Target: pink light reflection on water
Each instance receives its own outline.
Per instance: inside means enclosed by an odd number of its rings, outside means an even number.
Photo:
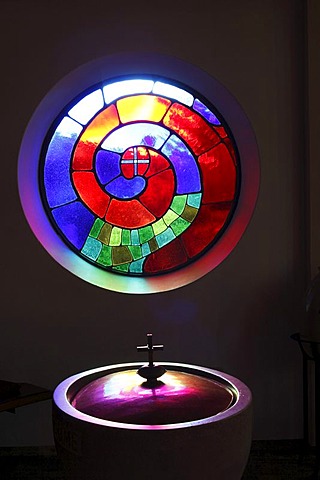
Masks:
[[[71,402],[72,407],[83,413],[97,418],[124,423],[150,425],[162,425],[192,421],[214,415],[228,409],[234,398],[232,392],[226,387],[219,383],[206,378],[179,372],[166,372],[155,386],[151,386],[137,374],[136,370],[129,370],[107,375],[92,381],[79,390]]]
[[[168,373],[164,375],[159,383],[159,385],[154,388],[147,387],[145,381],[138,375],[136,371],[130,371],[128,372],[122,372],[115,376],[107,379],[103,379],[103,394],[105,398],[109,398],[115,400],[122,400],[130,396],[131,401],[132,399],[141,397],[162,396],[162,397],[186,393],[191,391],[190,387],[186,387],[174,373]],[[97,389],[97,394],[100,389],[99,386],[101,378],[95,385]],[[161,382],[163,378],[164,382]]]

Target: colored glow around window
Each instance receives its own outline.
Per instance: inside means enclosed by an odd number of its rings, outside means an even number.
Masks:
[[[238,102],[219,82],[200,69],[179,59],[157,54],[135,53],[102,57],[79,67],[56,84],[39,105],[30,120],[21,144],[18,166],[18,180],[21,203],[27,220],[35,236],[55,261],[83,280],[103,288],[124,293],[156,293],[174,289],[191,283],[215,269],[234,249],[245,231],[252,215],[258,194],[260,174],[258,149],[251,125]]]
[[[204,99],[200,100],[193,92],[164,80],[135,78],[101,85],[79,99],[62,111],[55,123],[57,127],[51,129],[46,141],[40,174],[42,197],[48,216],[55,230],[76,254],[99,268],[119,274],[144,277],[166,273],[185,266],[194,261],[212,246],[227,226],[236,205],[240,180],[240,167],[236,146],[222,117]]]

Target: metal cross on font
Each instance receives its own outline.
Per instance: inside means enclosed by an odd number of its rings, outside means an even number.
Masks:
[[[138,371],[139,375],[145,378],[149,381],[156,381],[158,377],[162,376],[166,370],[161,366],[156,366],[153,362],[153,352],[164,349],[164,345],[153,345],[153,339],[152,333],[147,333],[147,345],[143,346],[137,346],[137,350],[141,352],[148,352],[148,365],[141,367]]]
[[[137,346],[137,350],[141,352],[148,352],[148,356],[149,366],[153,366],[153,352],[155,351],[162,350],[164,349],[164,345],[153,345],[153,337],[152,333],[148,333],[147,336],[147,345],[143,346]]]

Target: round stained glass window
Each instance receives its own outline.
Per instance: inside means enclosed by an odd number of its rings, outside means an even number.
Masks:
[[[210,254],[223,239],[234,219],[241,199],[243,172],[241,153],[231,127],[217,106],[193,86],[189,87],[175,78],[147,73],[136,75],[109,75],[68,99],[59,111],[50,113],[52,120],[42,137],[37,138],[38,151],[32,161],[26,159],[26,146],[22,145],[19,164],[19,185],[22,202],[29,222],[46,249],[67,268],[92,283],[118,291],[145,292],[167,290],[194,280],[219,263]],[[36,207],[43,217],[35,220],[30,212],[32,208],[24,193],[26,189],[36,198]],[[33,174],[25,172],[30,165],[37,177],[37,186]],[[238,241],[244,229],[243,225],[238,231]],[[229,252],[222,254],[219,246],[221,261]],[[209,265],[203,269],[204,261]]]

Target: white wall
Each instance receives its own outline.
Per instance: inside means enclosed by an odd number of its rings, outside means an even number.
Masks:
[[[306,255],[304,179],[304,73],[303,0],[282,0],[170,1],[154,2],[138,0],[123,6],[121,2],[12,0],[1,2],[2,70],[1,80],[2,156],[1,208],[2,230],[1,241],[2,285],[0,353],[0,378],[33,383],[52,388],[69,374],[105,364],[140,360],[134,346],[144,343],[146,331],[153,331],[156,342],[164,342],[167,348],[158,358],[220,369],[240,378],[252,389],[255,408],[254,438],[263,439],[297,438],[301,436],[301,359],[297,347],[289,336],[303,327],[304,296],[308,260]],[[152,51],[172,55],[201,67],[227,87],[242,105],[254,128],[261,155],[261,188],[256,211],[247,231],[233,253],[215,270],[193,284],[171,292],[142,296],[120,294],[100,289],[77,278],[55,263],[34,238],[23,215],[18,196],[16,178],[17,158],[23,132],[32,113],[48,90],[65,75],[78,66],[97,57],[125,51],[132,52]],[[0,415],[0,445],[51,445],[50,401],[19,409],[15,416],[5,412]]]

